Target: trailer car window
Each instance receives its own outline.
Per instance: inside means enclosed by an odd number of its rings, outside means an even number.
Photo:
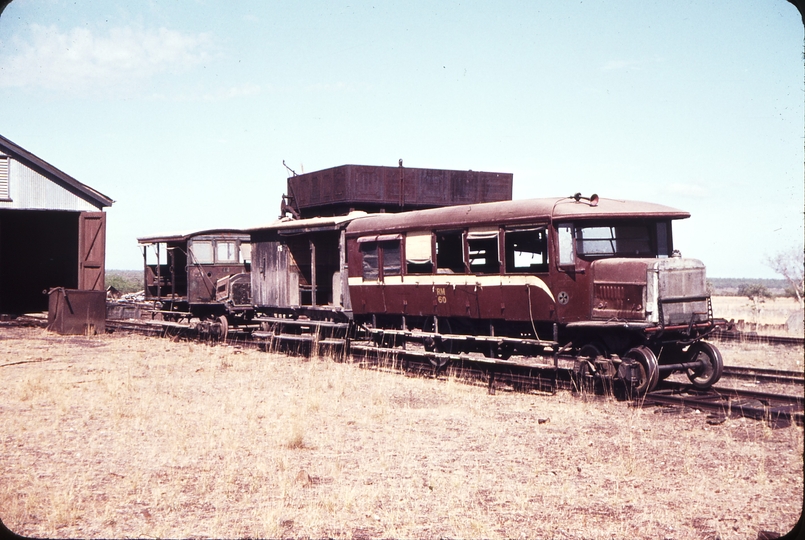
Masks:
[[[251,247],[250,243],[244,242],[240,244],[240,249],[241,259],[247,264],[251,262]]]
[[[214,261],[212,241],[194,241],[188,248],[191,254],[191,263],[206,264],[212,264]]]
[[[506,272],[511,273],[525,273],[548,272],[547,234],[545,229],[529,229],[527,230],[506,230],[505,235]]]
[[[236,249],[236,241],[222,241],[218,240],[216,244],[216,248],[217,262],[237,262],[238,258],[238,253]]]

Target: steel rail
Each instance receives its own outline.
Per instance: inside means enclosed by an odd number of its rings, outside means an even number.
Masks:
[[[525,363],[465,354],[455,354],[381,346],[368,341],[344,341],[343,356],[356,359],[359,366],[439,377],[449,373],[470,383],[487,385],[490,395],[504,384],[516,391],[536,391],[554,393],[559,389],[580,391],[575,381],[573,369],[566,364],[574,358],[560,355],[555,362],[546,363],[551,357],[544,357],[542,362]],[[672,405],[678,407],[691,407],[713,412],[723,417],[740,416],[763,420],[776,428],[792,424],[803,425],[803,397],[782,395],[748,390],[714,387],[708,391],[697,390],[688,384],[664,380],[657,389],[633,401],[635,406],[658,405]],[[185,332],[189,339],[193,333],[188,326],[161,321],[107,321],[108,328],[130,331],[138,331],[152,335],[161,331],[161,335],[171,335],[171,331]],[[227,339],[228,343],[259,348],[273,347],[277,343],[255,340],[245,334]],[[307,345],[332,344],[329,340],[317,340],[312,334]],[[754,370],[764,372],[777,370]]]
[[[708,339],[714,339],[727,342],[734,341],[740,342],[759,343],[781,345],[796,345],[801,346],[805,345],[805,338],[785,336],[759,335],[753,332],[725,331],[716,331],[708,336]]]
[[[801,371],[795,371],[737,366],[724,366],[722,376],[728,376],[732,378],[754,380],[767,382],[786,383],[790,383],[802,385],[805,384],[805,372]]]

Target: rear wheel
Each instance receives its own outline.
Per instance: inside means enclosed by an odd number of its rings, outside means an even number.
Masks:
[[[225,341],[228,335],[229,325],[228,318],[224,315],[218,316],[218,323],[219,327],[218,332],[218,340]]]
[[[700,341],[690,346],[687,355],[687,362],[701,362],[701,366],[696,368],[688,368],[687,375],[692,385],[698,389],[708,389],[720,379],[723,371],[723,360],[719,350],[710,343]]]
[[[457,354],[460,348],[460,344],[452,339],[446,339],[441,336],[453,333],[452,326],[449,319],[446,318],[438,319],[438,329],[434,317],[430,317],[425,324],[424,331],[439,334],[431,338],[427,338],[425,342],[425,347],[427,351],[437,352],[451,354]]]
[[[603,345],[597,342],[593,342],[584,345],[579,350],[576,356],[577,362],[576,374],[577,378],[577,386],[580,392],[585,393],[595,393],[595,375],[593,369],[597,357],[604,355],[604,349]]]

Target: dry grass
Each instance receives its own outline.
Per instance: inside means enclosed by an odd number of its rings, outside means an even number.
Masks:
[[[760,325],[759,333],[779,335],[787,335],[787,330],[784,326],[789,317],[795,312],[802,309],[794,298],[770,298],[756,304],[747,297],[731,296],[713,296],[712,301],[714,316],[737,322],[744,321],[747,326],[746,330],[752,330],[752,325]],[[801,338],[803,334],[801,330],[793,333]]]
[[[760,530],[784,532],[792,527],[802,511],[803,430],[799,426],[773,430],[759,421],[736,419],[710,426],[703,414],[634,408],[608,399],[581,399],[564,392],[551,396],[500,392],[490,397],[484,389],[455,381],[420,379],[321,360],[308,361],[252,351],[140,337],[65,338],[30,328],[0,333],[0,363],[29,362],[0,368],[0,452],[0,516],[9,528],[23,535],[54,537],[269,537],[660,538],[755,538]]]

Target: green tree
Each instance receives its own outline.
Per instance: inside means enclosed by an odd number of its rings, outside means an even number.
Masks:
[[[781,251],[774,255],[766,258],[766,264],[777,273],[784,277],[789,284],[791,289],[801,308],[805,305],[803,299],[805,284],[805,250],[802,244],[800,246]]]

